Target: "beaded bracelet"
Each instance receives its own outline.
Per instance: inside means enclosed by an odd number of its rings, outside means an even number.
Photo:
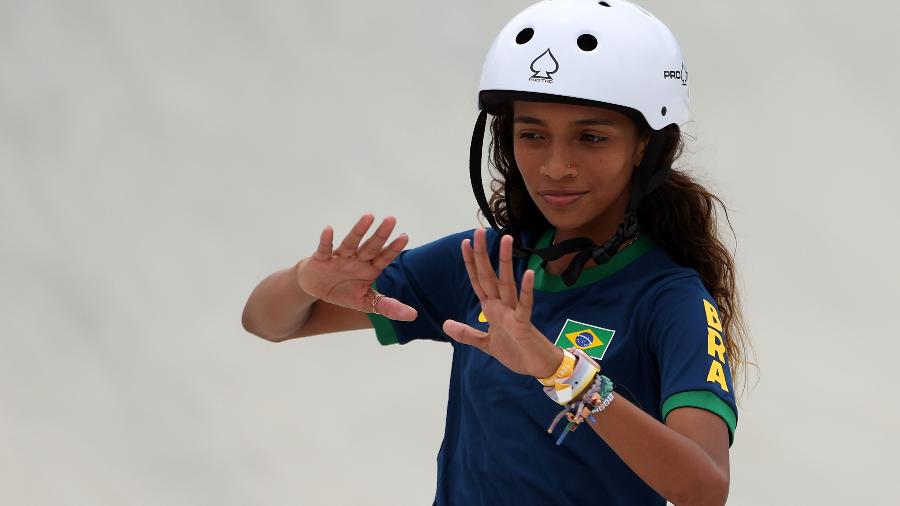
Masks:
[[[611,391],[606,397],[591,410],[589,418],[592,423],[595,423],[596,421],[593,417],[594,414],[601,412],[607,408],[611,403],[614,397]]]
[[[559,421],[565,416],[569,422],[556,442],[557,446],[561,445],[568,433],[574,431],[585,419],[589,419],[592,423],[596,423],[594,415],[603,411],[613,402],[613,383],[607,376],[598,375],[581,398],[566,404],[566,408],[555,417],[548,430],[550,435]]]

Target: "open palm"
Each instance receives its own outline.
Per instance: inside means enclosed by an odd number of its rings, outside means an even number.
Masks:
[[[408,243],[408,236],[402,234],[384,247],[396,223],[393,217],[386,217],[373,235],[360,245],[362,240],[374,221],[374,215],[364,214],[337,248],[333,250],[333,229],[329,226],[322,231],[317,251],[309,258],[302,260],[297,270],[297,281],[300,288],[305,292],[329,303],[365,312],[372,312],[376,294],[370,287],[386,266],[390,264]],[[378,300],[377,307],[379,313],[391,319],[409,321],[414,320],[417,314],[415,309],[393,298],[383,297]]]
[[[548,376],[547,365],[560,362],[557,356],[562,354],[531,322],[533,299],[534,271],[527,270],[523,276],[521,290],[517,296],[512,264],[513,238],[505,234],[501,239],[499,265],[499,278],[495,273],[487,254],[484,229],[477,229],[474,235],[474,246],[470,248],[468,238],[461,243],[463,257],[470,280],[489,324],[488,332],[484,332],[462,323],[451,320],[445,321],[443,329],[450,337],[459,342],[474,346],[494,357],[514,372],[540,377]]]

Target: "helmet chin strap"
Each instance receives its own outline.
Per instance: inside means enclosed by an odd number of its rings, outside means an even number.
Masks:
[[[542,267],[546,268],[548,263],[573,252],[577,253],[560,276],[567,286],[575,285],[588,260],[592,259],[599,265],[608,262],[625,243],[634,239],[639,235],[640,230],[637,218],[637,210],[644,197],[652,192],[664,183],[670,172],[671,168],[658,166],[664,141],[661,131],[655,131],[651,134],[641,163],[632,175],[630,200],[625,212],[624,221],[618,226],[614,235],[601,245],[587,237],[571,238],[545,248],[536,249],[524,247],[522,243],[519,224],[515,218],[508,194],[504,196],[509,224],[500,230],[486,198],[481,177],[481,159],[487,114],[483,109],[477,118],[470,147],[470,177],[473,190],[480,209],[491,226],[500,235],[509,233],[514,239],[514,257],[527,258],[533,254],[543,259]]]

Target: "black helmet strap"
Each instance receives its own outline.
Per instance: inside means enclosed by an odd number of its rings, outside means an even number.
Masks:
[[[484,136],[486,124],[487,112],[483,109],[479,114],[473,132],[470,148],[470,177],[471,183],[475,197],[482,212],[489,223],[494,230],[498,230],[498,226],[490,209],[484,191],[481,175],[481,161]]]

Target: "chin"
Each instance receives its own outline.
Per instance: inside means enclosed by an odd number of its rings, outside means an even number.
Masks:
[[[568,230],[577,229],[584,226],[590,221],[588,218],[575,213],[561,212],[557,210],[550,210],[548,211],[542,210],[542,213],[547,221],[555,228],[558,230]]]
[[[552,208],[548,209],[540,209],[545,218],[555,229],[563,231],[579,231],[575,235],[589,235],[596,229],[598,225],[604,222],[603,217],[608,210],[586,209],[561,210]]]

